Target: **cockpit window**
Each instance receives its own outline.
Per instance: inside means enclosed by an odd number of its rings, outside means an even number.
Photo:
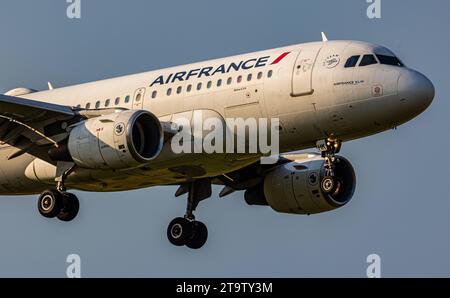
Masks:
[[[382,65],[383,64],[397,66],[403,67],[404,65],[398,58],[394,56],[380,55],[376,55]]]
[[[360,55],[356,55],[354,56],[353,56],[349,58],[348,59],[344,67],[346,68],[355,67],[360,57]]]
[[[369,65],[376,64],[378,63],[374,56],[374,55],[369,54],[371,55],[364,55],[359,65],[360,66],[365,66]]]

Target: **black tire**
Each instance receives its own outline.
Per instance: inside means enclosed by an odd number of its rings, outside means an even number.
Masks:
[[[57,217],[59,220],[67,222],[72,221],[77,215],[79,211],[79,201],[77,197],[74,194],[70,193],[63,193],[62,196],[63,207]]]
[[[194,221],[192,224],[192,234],[191,238],[187,240],[186,246],[192,249],[198,249],[202,247],[203,247],[207,240],[208,236],[208,231],[206,225],[203,223],[198,221]]]
[[[56,190],[47,190],[43,192],[42,192],[38,200],[38,207],[39,213],[43,216],[47,218],[53,218],[57,216],[60,212],[63,206],[63,203],[62,194]]]
[[[168,227],[167,231],[167,235],[168,239],[173,245],[178,246],[182,246],[186,244],[188,240],[192,237],[192,223],[188,220],[184,218],[179,217],[171,221]]]
[[[334,193],[335,190],[337,185],[335,178],[331,176],[325,176],[322,180],[320,185],[321,189],[325,194],[329,194]]]

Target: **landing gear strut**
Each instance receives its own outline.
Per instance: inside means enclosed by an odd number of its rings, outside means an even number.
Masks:
[[[49,189],[42,192],[38,199],[38,210],[41,215],[47,218],[52,218],[57,217],[59,220],[67,222],[73,220],[77,216],[79,209],[79,200],[74,194],[67,192],[65,187],[64,182],[68,175],[72,172],[75,167],[73,163],[58,163],[57,170],[58,175],[56,179],[57,185],[56,189]]]
[[[336,139],[329,138],[325,140],[321,140],[316,143],[317,148],[321,151],[322,156],[325,160],[325,174],[321,181],[320,185],[322,190],[325,194],[329,194],[334,193],[339,186],[340,182],[336,179],[334,171],[335,165],[337,161],[335,154],[339,152],[341,148],[342,142]]]
[[[188,192],[186,213],[184,217],[179,217],[172,220],[167,229],[167,235],[168,239],[173,245],[180,246],[186,245],[188,247],[192,249],[199,249],[207,242],[208,232],[206,225],[199,221],[196,221],[193,212],[201,201],[211,196],[211,179],[200,179],[188,183],[180,187],[175,196],[178,196]]]

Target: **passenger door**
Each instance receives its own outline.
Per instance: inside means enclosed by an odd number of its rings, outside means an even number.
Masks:
[[[322,45],[318,46],[309,46],[301,50],[294,65],[292,83],[292,96],[299,96],[312,94],[314,92],[312,80],[312,74],[317,57],[322,47]]]
[[[133,98],[133,102],[132,109],[142,109],[143,107],[144,99],[146,88],[140,88],[136,90]]]

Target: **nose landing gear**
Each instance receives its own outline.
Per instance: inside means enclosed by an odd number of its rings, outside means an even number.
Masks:
[[[178,196],[187,192],[188,193],[186,213],[184,217],[178,217],[171,221],[167,230],[167,235],[169,242],[176,246],[181,246],[185,245],[192,249],[199,249],[207,242],[208,232],[206,225],[200,221],[196,221],[193,213],[201,200],[211,197],[211,183],[210,179],[200,179],[190,182],[186,185],[182,185],[176,195]]]
[[[336,179],[334,171],[335,164],[337,161],[335,154],[339,152],[343,143],[337,139],[327,138],[329,139],[317,141],[316,146],[321,152],[322,156],[325,160],[325,174],[320,183],[321,189],[325,194],[331,194],[335,192],[340,186],[340,182]]]

